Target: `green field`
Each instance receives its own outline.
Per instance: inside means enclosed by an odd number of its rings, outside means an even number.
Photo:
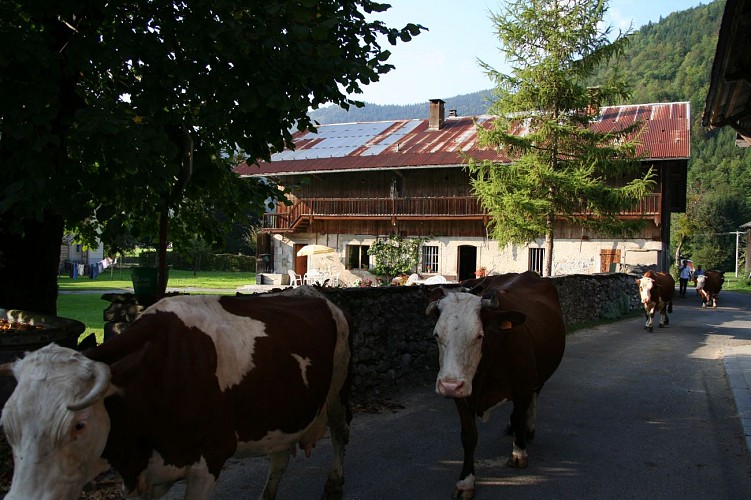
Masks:
[[[96,278],[80,277],[74,280],[68,277],[60,277],[58,283],[60,291],[57,302],[57,312],[59,316],[78,320],[86,324],[86,329],[82,337],[94,332],[99,342],[103,339],[104,324],[103,313],[109,303],[100,297],[105,293],[110,293],[120,291],[132,291],[132,285],[128,269],[113,269],[111,273],[107,271]],[[212,289],[221,294],[225,290],[234,290],[238,287],[256,282],[254,273],[208,272],[199,272],[194,276],[192,271],[185,271],[169,270],[168,287]]]

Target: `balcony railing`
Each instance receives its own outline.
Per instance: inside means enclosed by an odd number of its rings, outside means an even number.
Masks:
[[[486,220],[490,217],[482,208],[477,198],[470,196],[458,197],[373,198],[302,198],[290,206],[278,206],[277,212],[264,215],[264,229],[272,231],[292,231],[308,224],[314,219],[343,220],[469,220]],[[623,212],[622,216],[654,216],[660,214],[660,193],[654,193],[644,198],[630,211]]]

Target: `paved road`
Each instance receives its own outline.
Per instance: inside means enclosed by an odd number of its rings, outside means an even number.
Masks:
[[[696,298],[677,299],[669,327],[647,334],[641,318],[570,333],[564,361],[540,395],[537,436],[529,449],[529,468],[520,471],[502,465],[511,449],[511,439],[501,434],[511,408],[507,405],[496,410],[487,424],[480,424],[480,441],[477,452],[477,499],[747,499],[751,497],[751,458],[731,385],[733,381],[742,412],[751,409],[748,387],[741,383],[751,376],[751,295],[723,292],[718,310],[702,309]],[[345,499],[360,500],[449,498],[460,469],[461,453],[458,420],[452,402],[438,397],[430,386],[406,391],[395,398],[405,409],[355,414],[345,467]],[[324,439],[308,460],[301,453],[291,462],[281,486],[279,498],[299,500],[320,498],[331,454],[329,442]],[[212,499],[257,499],[267,472],[265,459],[248,459],[229,462]],[[183,484],[175,485],[167,499],[182,498]]]

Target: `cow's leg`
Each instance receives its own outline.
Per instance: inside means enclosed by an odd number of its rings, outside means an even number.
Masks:
[[[329,402],[329,425],[333,450],[333,458],[331,467],[324,491],[324,498],[328,500],[340,500],[343,496],[343,489],[344,479],[343,466],[346,446],[349,440],[349,426],[347,416],[347,408],[338,396]]]
[[[214,490],[216,483],[216,479],[214,475],[209,472],[204,461],[189,468],[186,478],[186,488],[184,496],[184,500],[197,500],[209,498]],[[156,495],[152,498],[159,498]]]
[[[276,496],[281,479],[287,467],[292,450],[285,450],[281,452],[275,453],[270,456],[269,469],[266,483],[262,492],[260,498],[264,500],[274,500]]]
[[[660,315],[659,327],[662,328],[667,325],[669,324],[669,319],[667,311],[667,304],[663,302],[661,302],[659,311]]]
[[[529,407],[527,411],[526,426],[526,440],[530,442],[534,439],[535,435],[536,427],[536,414],[537,400],[539,392],[540,391],[536,391],[532,394],[532,398]]]
[[[526,425],[526,440],[530,441],[534,440],[536,427],[536,412],[537,400],[540,390],[534,392],[527,412]],[[504,431],[504,435],[512,436],[515,434],[512,422],[510,419]]]
[[[509,467],[526,468],[528,463],[526,448],[527,428],[527,421],[529,408],[532,404],[533,393],[522,395],[515,395],[513,399],[513,409],[511,415],[511,424],[514,430],[514,436],[512,454],[507,463]]]
[[[653,320],[655,312],[655,308],[652,306],[645,306],[645,312],[646,320],[645,327],[651,334],[653,331]]]
[[[459,480],[456,484],[452,498],[456,499],[467,500],[474,498],[475,475],[474,462],[474,454],[476,447],[478,436],[476,424],[476,418],[472,407],[466,399],[454,399],[459,414],[461,427],[461,438],[464,454],[464,460],[462,469]]]

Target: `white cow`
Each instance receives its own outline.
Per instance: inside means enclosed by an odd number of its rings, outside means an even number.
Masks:
[[[157,498],[165,494],[176,480],[187,478],[185,498],[208,499],[226,460],[233,456],[270,455],[270,467],[263,499],[274,498],[290,456],[297,446],[309,453],[328,425],[335,450],[323,497],[336,500],[342,497],[344,449],[349,436],[349,323],[341,310],[309,287],[300,286],[288,296],[221,297],[215,296],[181,296],[164,299],[145,311],[123,334],[84,354],[52,344],[1,368],[14,374],[19,383],[2,411],[2,424],[14,453],[14,473],[7,500],[78,500],[82,487],[110,464],[123,478],[123,496],[130,498]]]

